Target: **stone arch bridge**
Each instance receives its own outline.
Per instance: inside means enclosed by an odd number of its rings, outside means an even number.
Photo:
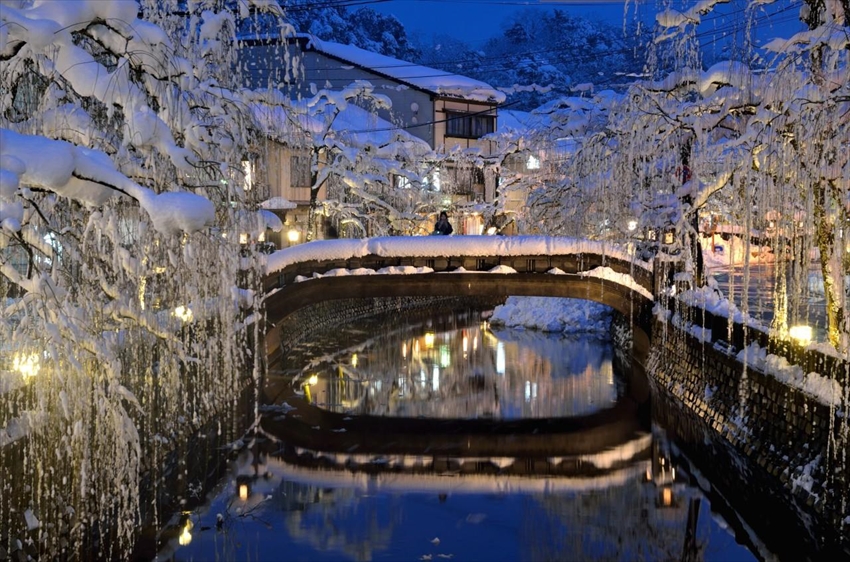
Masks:
[[[648,349],[652,307],[659,282],[651,264],[634,258],[623,247],[595,241],[537,236],[498,237],[494,236],[429,236],[330,240],[311,242],[280,251],[269,257],[264,284],[267,314],[272,321],[266,332],[268,353],[273,355],[279,346],[278,322],[302,308],[329,299],[412,296],[545,296],[580,298],[605,304],[620,312],[634,327],[634,349],[637,359],[642,360]]]

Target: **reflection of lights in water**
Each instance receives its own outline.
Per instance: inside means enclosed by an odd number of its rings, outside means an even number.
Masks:
[[[462,348],[464,353],[468,353],[468,337],[464,331],[464,333],[462,339]]]
[[[435,336],[433,332],[427,332],[424,337],[425,344],[426,348],[432,348],[434,344],[434,342]]]
[[[357,367],[358,359],[357,355],[355,352],[353,355],[352,353],[351,363],[352,367],[356,368]]]
[[[538,384],[535,382],[525,381],[525,399],[527,403],[537,398],[538,390]]]
[[[407,344],[408,343],[404,342],[402,344],[402,357],[405,358],[406,358],[407,354]]]
[[[503,342],[499,341],[496,348],[496,372],[501,375],[504,375],[506,370],[506,360],[504,344]]]
[[[178,542],[180,546],[185,546],[190,544],[192,540],[191,529],[193,528],[193,524],[191,520],[187,518],[186,522],[178,538]]]
[[[473,338],[473,351],[476,351],[478,347],[478,337],[476,333]]]
[[[423,368],[420,372],[419,382],[420,382],[421,387],[424,387],[427,381],[427,374]]]
[[[662,489],[662,505],[666,507],[672,506],[673,502],[673,493],[671,488],[666,487]]]
[[[249,486],[244,483],[239,485],[239,496],[240,500],[244,501],[248,499],[249,495]]]
[[[438,366],[435,365],[433,370],[432,381],[432,390],[435,391],[439,390],[439,386],[440,372]]]
[[[439,350],[440,354],[440,366],[445,368],[451,365],[451,357],[450,350],[448,345],[441,345]]]
[[[413,351],[414,355],[418,355],[420,351],[420,345],[418,340],[415,340],[413,344]]]

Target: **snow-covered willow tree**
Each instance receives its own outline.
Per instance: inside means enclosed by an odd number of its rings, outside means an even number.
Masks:
[[[848,272],[848,211],[850,207],[850,4],[846,0],[834,1],[812,0],[804,5],[801,16],[809,28],[788,39],[777,39],[766,46],[779,57],[769,87],[765,87],[758,112],[751,121],[749,135],[752,140],[752,165],[743,181],[748,181],[775,204],[781,219],[780,226],[790,232],[794,227],[818,257],[825,295],[829,342],[843,353],[850,351],[850,321],[847,311],[845,278]]]
[[[0,482],[0,545],[9,550],[22,543],[27,554],[47,558],[76,558],[95,545],[106,559],[127,557],[141,520],[140,475],[146,474],[155,497],[165,457],[192,432],[212,422],[231,406],[254,369],[249,313],[258,305],[256,277],[241,270],[239,233],[264,228],[244,183],[242,160],[251,146],[253,127],[233,72],[234,20],[231,3],[216,1],[62,1],[4,0],[0,6],[0,373],[0,470],[16,476]],[[233,7],[281,12],[274,1],[239,1]],[[160,517],[153,500],[145,514]]]
[[[703,73],[681,70],[671,73],[662,84],[696,84],[701,103],[695,104],[689,99],[680,107],[692,136],[687,153],[692,176],[682,187],[682,201],[688,201],[692,213],[719,198],[724,202],[728,216],[749,233],[772,235],[779,273],[775,296],[776,312],[774,326],[780,334],[787,332],[789,295],[784,273],[786,267],[794,266],[797,286],[804,286],[805,264],[810,255],[818,256],[826,303],[829,342],[842,352],[848,350],[845,285],[847,242],[846,237],[850,168],[848,157],[850,98],[850,30],[847,19],[848,2],[822,2],[818,0],[804,4],[799,18],[810,28],[789,38],[777,38],[764,46],[768,61],[767,68],[754,68],[749,61],[758,59],[750,55],[738,60],[718,63]],[[715,2],[702,2],[685,12],[663,11],[657,20],[667,31],[661,38],[692,34],[701,17],[714,9]],[[791,300],[801,291],[792,291]]]
[[[561,184],[532,194],[530,216],[542,219],[551,231],[586,236],[626,237],[641,232],[673,233],[672,252],[682,252],[698,273],[698,213],[707,208],[750,233],[760,235],[775,217],[774,247],[790,246],[790,255],[804,257],[813,250],[820,258],[827,301],[830,343],[845,350],[844,269],[848,164],[848,31],[844,3],[832,2],[806,4],[801,17],[812,28],[789,39],[778,39],[765,45],[766,57],[743,52],[740,60],[723,61],[701,70],[697,29],[702,17],[714,10],[716,2],[700,2],[683,11],[669,9],[659,13],[657,38],[651,54],[657,69],[652,80],[637,81],[621,99],[607,100],[606,123],[577,132],[575,157],[565,161]],[[787,327],[787,315],[779,309],[776,326],[782,333]],[[784,308],[787,289],[779,287],[776,302]],[[582,208],[578,213],[566,212],[568,220],[556,221],[558,211]],[[785,266],[785,253],[777,251],[780,268]],[[567,105],[567,116],[577,113]],[[754,68],[752,61],[767,60]]]

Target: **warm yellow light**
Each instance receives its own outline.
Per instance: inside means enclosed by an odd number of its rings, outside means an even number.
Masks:
[[[355,352],[353,355],[352,353],[351,363],[352,367],[356,368],[357,367],[358,359],[357,355]]]
[[[263,231],[259,233],[258,237],[258,241],[261,242],[265,242],[266,235],[265,231]]]
[[[183,528],[181,533],[178,538],[178,542],[181,546],[185,546],[191,543],[192,539],[191,530],[193,526],[191,520],[187,520],[186,524]]]
[[[240,500],[244,501],[248,499],[249,493],[249,488],[247,484],[240,484],[239,489],[239,496]]]
[[[184,322],[191,322],[193,319],[193,314],[192,310],[188,307],[183,306],[179,306],[174,309],[174,315]]]
[[[425,334],[424,339],[426,347],[427,348],[432,348],[434,344],[435,335],[431,332],[429,332]]]
[[[801,344],[808,345],[812,340],[813,334],[811,326],[801,325],[797,325],[793,326],[789,329],[789,336]]]
[[[240,233],[239,238],[239,243],[243,245],[248,243],[248,234],[246,233]]]
[[[13,360],[13,370],[17,371],[25,378],[32,377],[38,374],[40,368],[38,354],[17,354]]]
[[[406,358],[407,354],[407,346],[406,342],[403,342],[402,347],[402,357],[405,358]]]
[[[633,231],[636,230],[637,226],[637,221],[635,220],[630,220],[628,223],[627,227],[629,231]]]
[[[318,379],[317,375],[314,374],[310,376],[308,380],[308,384],[312,386],[316,385],[318,383]]]
[[[495,234],[497,230],[495,226],[492,226],[487,229],[487,234],[489,235],[493,235]]]
[[[469,341],[468,340],[468,336],[464,334],[462,340],[462,348],[464,353],[468,352]]]
[[[293,229],[288,231],[287,236],[288,241],[292,243],[298,242],[300,237],[300,234],[298,230]]]
[[[671,506],[673,502],[673,496],[671,488],[664,488],[662,491],[662,504],[665,506]]]

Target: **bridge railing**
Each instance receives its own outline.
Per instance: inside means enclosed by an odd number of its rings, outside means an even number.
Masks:
[[[598,267],[608,267],[618,273],[631,276],[637,284],[654,294],[655,284],[652,264],[638,259],[623,247],[604,242],[558,237],[534,236],[424,236],[420,237],[389,237],[365,239],[346,239],[315,241],[276,252],[267,259],[265,286],[266,291],[294,283],[299,276],[308,277],[337,269],[355,270],[363,268],[377,271],[388,267],[427,268],[436,272],[457,271],[460,267],[467,271],[486,272],[498,266],[507,266],[519,273],[545,273],[555,269],[574,274],[590,271]]]

